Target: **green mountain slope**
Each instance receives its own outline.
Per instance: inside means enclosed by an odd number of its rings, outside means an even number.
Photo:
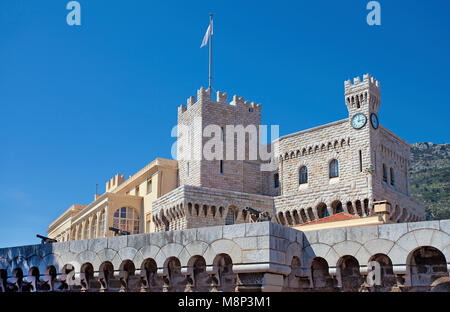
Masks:
[[[426,220],[450,219],[450,144],[416,143],[411,145],[411,158],[410,183],[411,195],[418,200],[425,204],[426,208]]]

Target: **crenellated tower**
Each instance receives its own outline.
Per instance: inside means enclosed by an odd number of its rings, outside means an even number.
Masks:
[[[261,122],[261,105],[246,101],[241,97],[234,95],[232,101],[228,103],[227,93],[217,91],[215,100],[211,97],[211,90],[202,88],[197,91],[197,98],[192,96],[187,99],[187,104],[179,106],[178,115],[177,159],[179,164],[179,176],[180,184],[199,186],[251,193],[261,193],[261,183],[260,162],[250,157],[249,149],[250,135],[245,134],[245,159],[237,159],[237,135],[229,131],[229,126],[236,128],[242,126],[245,130],[249,126],[254,127],[259,131],[259,126]],[[223,154],[215,159],[206,159],[203,153],[205,149],[209,150],[211,146],[211,140],[217,133],[212,134],[204,130],[208,127],[220,131],[220,139],[223,143]],[[234,143],[234,159],[227,158],[227,139],[232,139]],[[259,132],[256,132],[256,142],[259,142]]]
[[[379,129],[378,126],[378,113],[380,105],[380,82],[368,74],[364,74],[362,82],[359,76],[353,79],[353,83],[349,80],[345,81],[345,102],[349,113],[348,124],[351,141],[353,147],[351,156],[353,168],[355,185],[365,185],[367,188],[367,197],[372,204],[374,199],[372,188],[376,164],[376,153]]]
[[[361,81],[359,76],[353,79],[353,85],[350,79],[345,82],[345,98],[346,104],[349,114],[350,120],[356,113],[364,113],[370,116],[371,112],[377,114],[379,109],[380,103],[380,84],[375,78],[370,76],[368,73],[363,76],[363,81]]]

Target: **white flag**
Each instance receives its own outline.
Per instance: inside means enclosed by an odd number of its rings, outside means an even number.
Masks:
[[[201,48],[207,45],[210,34],[212,37],[213,33],[213,22],[211,21],[210,25],[209,25],[205,34],[200,48]]]

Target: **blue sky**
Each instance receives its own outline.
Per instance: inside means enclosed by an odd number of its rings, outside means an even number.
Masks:
[[[338,1],[137,1],[80,0],[82,26],[67,26],[66,0],[27,1],[19,0],[0,0],[0,247],[36,243],[35,233],[44,234],[48,224],[74,203],[86,204],[92,202],[97,182],[102,193],[106,180],[119,172],[129,176],[157,157],[169,157],[173,139],[169,133],[176,123],[177,108],[202,85],[206,86],[208,77],[208,49],[199,47],[208,23],[210,12],[214,13],[214,88],[262,104],[263,124],[279,124],[282,135],[348,117],[344,101],[344,80],[369,72],[381,82],[382,101],[379,116],[382,124],[410,142],[449,142],[450,55],[449,20],[450,5],[448,1],[381,1],[381,26],[367,26],[366,0]]]

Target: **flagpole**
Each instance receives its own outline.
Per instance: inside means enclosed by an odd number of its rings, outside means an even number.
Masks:
[[[209,33],[209,87],[211,94],[212,92],[211,84],[212,78],[212,39],[211,34],[213,30],[212,29],[212,18],[213,14],[210,14],[210,29],[211,29]]]

